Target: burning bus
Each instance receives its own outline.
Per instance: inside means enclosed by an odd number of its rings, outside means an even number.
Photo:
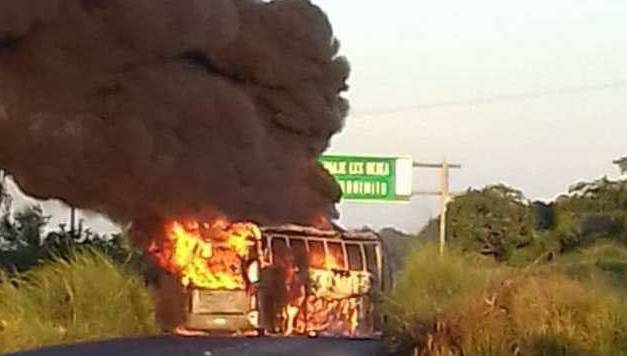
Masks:
[[[180,334],[215,333],[241,335],[306,335],[310,336],[375,337],[379,335],[380,323],[377,304],[384,286],[381,244],[377,235],[368,231],[351,232],[338,229],[323,229],[293,225],[274,227],[260,227],[251,223],[228,223],[225,219],[210,223],[186,222],[173,222],[166,225],[165,238],[155,239],[149,251],[180,289],[182,316],[175,331]]]

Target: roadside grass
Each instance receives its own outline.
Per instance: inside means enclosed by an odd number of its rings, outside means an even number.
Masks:
[[[622,243],[616,241],[606,240],[601,240],[588,247],[578,249],[558,258],[555,264],[547,266],[547,268],[564,273],[577,280],[583,281],[596,280],[606,284],[623,292],[627,292],[627,247]]]
[[[448,250],[444,256],[439,256],[438,247],[434,244],[428,244],[423,247],[416,249],[408,256],[404,269],[400,272],[394,288],[387,301],[386,307],[391,329],[403,328],[408,320],[417,319],[431,320],[465,299],[469,295],[480,293],[493,280],[504,272],[496,266],[487,269],[478,262],[474,261],[454,250]]]
[[[74,254],[68,260],[58,259],[40,266],[26,273],[10,276],[5,273],[0,275],[0,353],[11,352],[56,344],[155,334],[158,329],[154,320],[154,309],[150,295],[141,278],[122,265],[117,264],[101,254],[91,250],[83,250]]]
[[[550,266],[534,266],[528,269],[507,267],[478,259],[473,260],[453,250],[441,258],[434,246],[426,247],[411,254],[394,290],[390,295],[387,304],[392,353],[401,355],[499,355],[627,355],[627,304],[620,295],[625,292],[618,289],[621,273],[616,266],[603,270],[598,264],[621,262],[627,254],[624,250],[615,250],[613,245],[598,246],[580,252],[583,256],[566,257]],[[573,269],[572,264],[584,266],[585,273],[579,268]]]
[[[627,248],[615,242],[603,241],[559,257],[553,263],[534,265],[528,268],[510,267],[452,250],[440,257],[436,245],[425,245],[411,252],[386,303],[392,354],[403,355],[458,355],[462,351],[467,355],[627,355],[627,302],[621,297],[627,290]],[[67,260],[59,259],[42,265],[28,272],[16,275],[0,274],[0,354],[51,345],[112,338],[151,335],[158,333],[152,299],[141,278],[124,265],[113,262],[108,257],[91,250],[80,250]]]

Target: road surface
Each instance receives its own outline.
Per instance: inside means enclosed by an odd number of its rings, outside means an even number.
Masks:
[[[384,355],[382,345],[378,340],[354,340],[323,338],[232,338],[160,336],[151,338],[131,339],[118,339],[114,340],[65,346],[59,346],[33,351],[23,352],[12,354],[22,356],[70,356],[74,355],[87,356],[219,356],[308,356],[373,356]]]

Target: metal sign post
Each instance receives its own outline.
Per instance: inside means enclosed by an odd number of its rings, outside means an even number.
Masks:
[[[440,164],[413,162],[413,168],[436,168],[440,169],[440,192],[423,192],[419,191],[413,192],[412,196],[427,195],[435,195],[440,196],[440,230],[439,228],[440,235],[439,239],[440,245],[440,254],[443,255],[445,250],[447,228],[446,224],[447,220],[447,210],[448,204],[451,200],[452,196],[450,191],[449,180],[449,171],[451,168],[460,169],[462,165],[456,164],[451,164],[444,158]]]
[[[415,162],[409,157],[376,157],[336,155],[326,155],[319,158],[320,164],[334,177],[341,189],[343,194],[342,199],[347,201],[364,202],[408,202],[412,196],[427,195],[440,196],[440,253],[443,254],[446,242],[446,220],[447,206],[451,199],[452,195],[449,189],[449,169],[459,169],[462,165],[449,163],[444,158],[441,163],[429,163]],[[412,178],[414,168],[436,168],[440,170],[440,190],[436,192],[430,191],[413,191]]]

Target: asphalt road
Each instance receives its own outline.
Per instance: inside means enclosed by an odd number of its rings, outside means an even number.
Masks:
[[[366,356],[384,355],[380,341],[372,340],[355,340],[324,338],[234,338],[162,336],[149,338],[133,339],[119,339],[107,341],[66,346],[59,346],[33,351],[21,352],[12,355],[29,356],[70,356],[74,355],[95,356],[168,356],[172,355],[193,356],[267,356],[271,355],[282,356]]]

